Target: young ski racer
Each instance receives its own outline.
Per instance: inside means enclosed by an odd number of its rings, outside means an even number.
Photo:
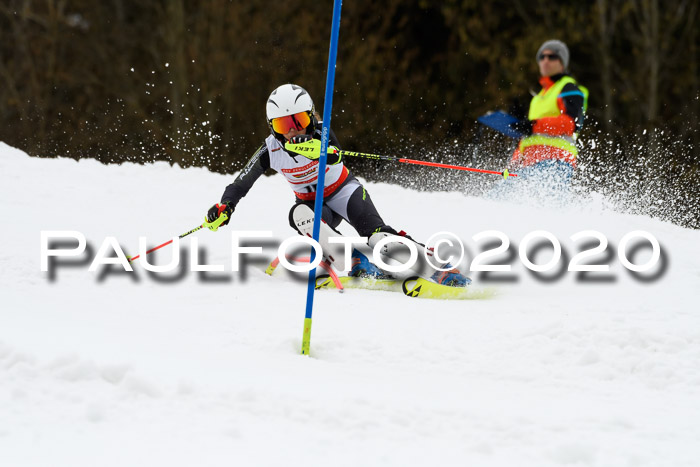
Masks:
[[[271,168],[286,178],[296,197],[296,203],[290,208],[289,223],[299,234],[311,236],[314,214],[313,210],[317,186],[319,155],[292,152],[284,143],[302,144],[312,139],[321,140],[321,125],[317,118],[312,99],[305,89],[293,84],[284,84],[273,91],[267,100],[266,109],[267,120],[271,133],[251,158],[235,180],[227,186],[220,201],[209,209],[205,221],[212,223],[225,213],[228,218],[220,225],[226,225],[240,200],[245,196],[258,178]],[[328,154],[322,214],[323,225],[319,242],[324,249],[324,255],[334,263],[333,258],[326,253],[326,239],[329,234],[340,235],[335,229],[344,219],[363,237],[368,237],[368,246],[373,247],[386,236],[397,235],[413,241],[404,231],[398,232],[384,222],[374,205],[367,191],[343,163],[341,155],[333,147],[338,147],[338,141],[331,130],[330,137],[331,150]],[[352,253],[352,268],[349,272],[350,276],[384,279],[393,277],[380,269],[358,250],[354,249]],[[438,284],[459,287],[465,286],[472,281],[446,263],[439,269],[449,269],[445,271],[430,269],[427,275]],[[392,260],[403,263],[406,248],[397,243],[390,243],[382,249],[382,257],[388,263]],[[416,242],[420,254],[426,250],[424,245]],[[416,275],[423,275],[424,269],[408,271]]]

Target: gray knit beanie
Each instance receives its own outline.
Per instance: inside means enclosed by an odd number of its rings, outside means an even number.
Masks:
[[[539,57],[543,50],[550,50],[555,53],[560,57],[563,64],[565,70],[569,69],[568,68],[569,62],[569,52],[568,48],[564,42],[557,40],[548,40],[541,45],[536,55],[536,61],[539,61]]]

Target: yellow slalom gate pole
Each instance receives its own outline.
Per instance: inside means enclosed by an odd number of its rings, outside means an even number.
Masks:
[[[309,355],[310,349],[310,342],[311,332],[312,318],[304,318],[304,326],[302,342],[302,352],[301,350],[302,355]]]

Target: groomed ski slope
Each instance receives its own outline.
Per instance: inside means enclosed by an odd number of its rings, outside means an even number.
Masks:
[[[492,202],[455,193],[422,193],[386,184],[365,184],[380,212],[391,225],[423,240],[440,230],[457,233],[473,251],[472,236],[486,230],[502,230],[515,245],[531,230],[552,231],[572,257],[576,251],[568,237],[581,230],[599,230],[610,240],[611,281],[582,283],[570,272],[550,282],[536,281],[516,257],[510,261],[517,282],[496,284],[500,295],[490,300],[453,302],[412,299],[397,293],[356,290],[316,293],[310,358],[299,355],[307,287],[286,277],[265,277],[263,260],[248,268],[247,281],[230,272],[231,230],[272,230],[279,241],[292,235],[286,217],[294,197],[281,177],[262,178],[237,208],[230,226],[214,233],[205,230],[193,234],[206,254],[206,264],[225,264],[226,273],[210,273],[220,281],[201,281],[195,272],[168,283],[146,275],[137,263],[134,273],[99,275],[88,271],[89,261],[75,267],[58,267],[53,282],[40,269],[40,231],[78,230],[96,251],[107,236],[115,236],[128,254],[135,254],[142,235],[154,246],[196,226],[233,177],[161,164],[106,166],[92,160],[38,159],[0,143],[0,215],[3,220],[0,254],[0,466],[283,466],[429,465],[452,466],[696,466],[700,457],[700,253],[700,233],[645,217],[617,214],[595,201],[563,211]],[[668,263],[665,274],[648,282],[636,281],[617,259],[616,248],[624,233],[645,229],[658,239]],[[173,252],[167,246],[157,258],[164,264]],[[650,254],[646,248],[634,260],[642,264]],[[418,168],[417,178],[432,169]],[[540,264],[552,254],[543,252]]]

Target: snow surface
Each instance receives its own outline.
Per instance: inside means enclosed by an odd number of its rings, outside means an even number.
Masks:
[[[610,281],[581,282],[570,272],[548,282],[537,280],[513,258],[515,282],[496,283],[500,294],[491,300],[443,301],[412,299],[396,293],[359,290],[317,292],[314,311],[310,358],[299,355],[306,295],[306,284],[263,274],[264,261],[256,262],[245,280],[229,270],[231,229],[273,230],[279,240],[292,236],[286,217],[293,198],[281,177],[262,178],[237,208],[231,225],[215,233],[204,230],[192,235],[207,254],[206,263],[226,265],[226,273],[209,273],[219,281],[203,281],[195,272],[168,283],[146,274],[137,263],[134,273],[102,275],[88,272],[89,262],[56,268],[54,280],[40,270],[40,230],[79,230],[96,251],[106,236],[115,236],[129,254],[135,254],[141,235],[153,246],[196,226],[233,177],[158,163],[150,165],[103,165],[93,160],[39,159],[0,143],[0,214],[2,218],[0,341],[0,466],[385,465],[574,466],[698,466],[700,461],[700,296],[700,233],[645,217],[617,214],[594,201],[561,211],[487,201],[454,193],[420,193],[388,184],[365,184],[387,222],[421,240],[442,229],[457,233],[469,245],[473,234],[486,230],[502,230],[515,244],[531,230],[549,230],[574,254],[570,235],[590,228],[606,234],[613,252],[623,235],[639,229],[652,233],[661,243],[667,268],[653,280],[635,280],[612,253]],[[159,263],[169,260],[172,249],[158,253]],[[647,248],[634,261],[643,263]]]

